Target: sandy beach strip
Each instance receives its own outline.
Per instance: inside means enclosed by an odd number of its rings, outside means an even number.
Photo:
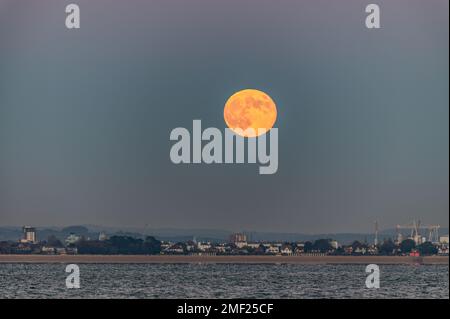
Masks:
[[[449,256],[443,256],[412,257],[406,256],[209,256],[163,255],[153,255],[149,256],[145,255],[0,255],[0,264],[13,263],[38,263],[91,264],[164,264],[203,263],[230,264],[430,264],[449,265]]]

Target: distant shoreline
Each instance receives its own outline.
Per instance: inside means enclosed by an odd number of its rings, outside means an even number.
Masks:
[[[449,256],[432,256],[420,257],[398,256],[206,256],[166,255],[0,255],[0,264],[7,264],[62,263],[67,264],[71,263],[80,264],[184,264],[197,263],[220,264],[373,264],[415,264],[438,265],[449,265]]]

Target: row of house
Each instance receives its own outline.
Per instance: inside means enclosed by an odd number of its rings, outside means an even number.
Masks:
[[[247,242],[245,235],[239,234],[234,234],[230,241],[225,243],[198,242],[194,240],[191,240],[184,243],[174,243],[167,241],[161,242],[161,253],[164,254],[257,254],[280,255],[299,255],[305,253],[305,243],[290,243],[268,242]],[[332,249],[336,249],[340,246],[337,241],[331,241],[330,243]],[[309,253],[322,253],[319,251],[309,251]]]
[[[161,242],[161,253],[164,254],[246,254],[250,253],[265,254],[275,254],[287,255],[302,254],[303,252],[304,245],[300,243],[294,247],[290,244],[272,243],[247,243],[241,242],[237,243],[219,243],[215,244],[210,242],[199,242],[189,241],[185,243],[181,243]]]
[[[254,254],[259,255],[297,255],[312,254],[375,255],[379,253],[379,245],[371,245],[365,244],[340,246],[337,241],[328,239],[317,240],[320,241],[326,245],[314,245],[311,243],[305,243],[300,242],[292,243],[266,242],[252,242],[247,240],[247,236],[241,233],[231,234],[228,242],[216,243],[191,240],[184,242],[175,243],[167,241],[160,242],[160,250],[161,254],[186,254],[219,255],[223,254],[234,255]],[[64,240],[65,245],[58,240],[53,244],[49,241],[38,244],[35,229],[27,226],[23,228],[23,237],[17,244],[2,250],[18,253],[64,254],[77,254],[77,244],[82,238],[82,237],[72,233]],[[449,251],[448,236],[443,236],[438,244],[433,243],[439,255],[448,255]],[[107,240],[108,236],[104,233],[100,233],[98,240],[103,241]],[[393,254],[402,254],[398,245],[390,252]]]

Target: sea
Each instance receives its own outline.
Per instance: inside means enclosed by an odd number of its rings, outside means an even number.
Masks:
[[[380,265],[380,288],[366,288],[366,265],[345,265],[263,264],[79,264],[80,288],[66,288],[66,264],[0,264],[0,298],[178,298],[338,298],[368,298],[372,299],[413,298],[449,299],[449,265]]]

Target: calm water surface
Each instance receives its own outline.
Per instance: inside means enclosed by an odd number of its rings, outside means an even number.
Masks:
[[[87,264],[79,265],[81,274],[81,289],[67,289],[65,285],[66,276],[64,264],[0,264],[0,298],[7,298],[444,298],[449,299],[449,265],[381,265],[381,289],[365,289],[365,265],[314,265],[192,264],[108,264],[101,265]]]

